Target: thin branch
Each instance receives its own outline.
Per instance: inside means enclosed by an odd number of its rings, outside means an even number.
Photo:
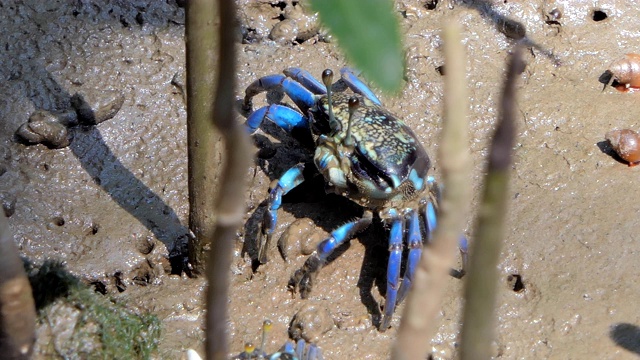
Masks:
[[[217,57],[217,7],[213,0],[195,0],[187,2],[186,11],[187,89],[187,112],[189,192],[189,227],[194,235],[189,241],[189,261],[195,274],[203,273],[206,261],[206,250],[212,241],[216,218],[215,201],[220,180],[220,156],[223,146],[220,135],[216,130],[212,120],[214,108],[212,103],[216,93],[216,74],[215,69]]]
[[[498,279],[498,263],[502,242],[508,197],[509,176],[512,160],[512,151],[515,135],[515,109],[516,81],[523,68],[520,46],[516,46],[509,62],[502,95],[500,116],[491,146],[482,200],[480,205],[475,234],[475,240],[472,244],[469,271],[465,286],[465,304],[461,340],[461,359],[491,359],[491,343],[494,339],[495,317],[495,307]]]
[[[216,200],[216,222],[206,270],[208,281],[207,299],[206,338],[206,349],[207,359],[225,359],[228,354],[227,318],[228,288],[232,253],[235,235],[242,223],[245,210],[244,196],[247,189],[246,174],[251,162],[249,138],[241,124],[235,119],[233,107],[236,81],[235,30],[237,26],[235,1],[218,0],[220,17],[219,34],[219,60],[217,70],[218,78],[213,117],[214,124],[225,140],[225,156],[218,196]]]
[[[411,292],[409,293],[398,333],[398,338],[392,350],[392,359],[424,359],[430,347],[430,341],[438,327],[437,315],[441,306],[442,298],[450,270],[455,262],[456,247],[463,228],[471,196],[470,177],[470,166],[467,113],[468,105],[465,74],[466,62],[458,22],[451,22],[444,27],[445,60],[447,68],[445,80],[445,110],[438,161],[442,169],[444,184],[443,195],[439,210],[439,219],[432,244],[425,249],[415,275],[415,279]]]
[[[35,341],[36,312],[30,284],[24,269],[23,263],[20,258],[18,249],[15,243],[4,213],[0,208],[0,353],[0,357],[8,359],[29,359],[31,355]]]

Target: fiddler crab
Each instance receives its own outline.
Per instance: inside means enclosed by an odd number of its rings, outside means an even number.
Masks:
[[[350,221],[334,230],[327,239],[320,242],[301,268],[293,274],[287,286],[293,291],[299,290],[303,299],[308,297],[319,272],[335,249],[368,227],[372,222],[375,212],[390,231],[386,294],[386,302],[378,330],[384,331],[389,327],[395,308],[407,296],[423,246],[423,232],[428,241],[436,223],[436,215],[440,189],[434,178],[428,175],[431,165],[429,157],[414,133],[405,123],[382,106],[380,101],[368,87],[348,68],[341,69],[341,79],[354,93],[332,92],[333,71],[327,69],[322,74],[322,84],[307,71],[293,67],[282,74],[266,75],[247,86],[244,102],[245,108],[252,108],[252,98],[259,93],[281,87],[286,95],[297,105],[301,112],[283,105],[273,104],[260,108],[248,116],[245,125],[249,133],[254,133],[266,118],[290,133],[299,130],[310,131],[315,147],[314,164],[325,179],[327,191],[346,197],[364,208],[363,217]],[[276,226],[278,213],[284,195],[303,182],[303,164],[298,164],[286,171],[270,191],[259,237],[260,246],[258,257],[261,264],[267,261],[266,253]],[[462,277],[466,267],[467,241],[463,235],[458,242],[464,265],[457,275]],[[405,236],[408,249],[403,280],[400,279]]]

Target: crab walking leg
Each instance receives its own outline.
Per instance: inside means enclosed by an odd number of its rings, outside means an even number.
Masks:
[[[321,351],[316,345],[312,344],[310,344],[306,355],[305,360],[322,360],[323,358]]]
[[[281,359],[290,358],[295,355],[294,343],[290,341],[286,341],[285,343],[279,351],[271,355],[268,359],[271,360],[277,360]]]
[[[319,271],[325,264],[328,258],[333,252],[338,247],[365,229],[371,224],[373,215],[371,211],[367,210],[361,219],[346,223],[332,232],[331,236],[319,243],[316,250],[305,262],[302,268],[296,271],[291,278],[288,285],[292,292],[299,288],[302,298],[307,298],[314,284],[315,279]]]
[[[349,88],[356,93],[366,97],[370,100],[377,105],[381,105],[381,102],[376,96],[370,88],[366,85],[354,74],[352,69],[345,67],[340,70],[342,80],[346,83]]]
[[[400,267],[401,267],[403,246],[404,221],[394,209],[389,211],[391,226],[389,241],[389,257],[387,273],[387,285],[383,318],[382,319],[379,330],[384,331],[389,328],[392,316],[395,310],[399,285]]]
[[[400,304],[405,298],[411,286],[416,267],[420,259],[422,251],[422,239],[418,213],[414,210],[410,210],[409,214],[408,223],[407,245],[409,249],[405,272],[398,294],[397,304]]]
[[[432,235],[437,225],[437,221],[436,210],[432,201],[428,201],[422,206],[421,211],[424,215],[425,221],[425,226],[427,234],[427,243],[432,239]],[[468,260],[468,242],[467,238],[463,235],[461,235],[458,242],[458,246],[461,256],[462,264],[462,268],[460,271],[452,270],[452,274],[454,277],[461,278],[466,272]]]
[[[304,113],[316,103],[316,96],[302,85],[299,83],[281,74],[277,74],[275,75],[268,75],[258,79],[249,85],[245,91],[244,108],[251,108],[251,98],[262,92],[281,86],[284,91]]]
[[[425,223],[425,227],[427,235],[427,241],[431,241],[433,233],[437,225],[437,218],[436,211],[434,205],[431,201],[428,201],[425,206],[424,211]]]
[[[292,341],[287,341],[279,351],[275,353],[268,357],[269,360],[282,360],[286,359],[303,360],[323,360],[322,352],[320,350],[316,345],[311,343],[307,344],[304,339],[300,339],[295,345]],[[306,353],[304,352],[306,347]],[[265,356],[264,359],[268,359]]]
[[[303,357],[306,344],[305,340],[303,339],[301,339],[297,341],[295,353],[298,359],[302,359]]]
[[[273,233],[277,223],[277,212],[281,206],[282,202],[282,197],[295,187],[301,184],[304,180],[303,174],[304,164],[298,164],[285,172],[279,179],[274,188],[270,191],[269,198],[267,202],[267,211],[265,211],[261,230],[259,255],[258,260],[263,264],[267,262],[267,252],[270,245]]]
[[[245,128],[249,134],[253,134],[261,125],[264,119],[268,119],[289,133],[291,133],[294,128],[303,128],[308,129],[308,119],[298,112],[288,107],[275,104],[261,108],[251,114],[247,119],[245,123]]]
[[[459,240],[459,244],[458,246],[461,254],[462,262],[462,268],[459,272],[459,277],[465,276],[468,262],[468,242],[467,238],[463,235],[461,235]]]
[[[318,95],[327,94],[327,88],[318,80],[307,71],[299,68],[290,68],[283,71],[285,75],[295,80],[301,84],[307,89],[313,93]]]

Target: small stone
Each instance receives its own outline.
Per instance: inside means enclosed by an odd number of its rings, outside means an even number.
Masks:
[[[58,120],[61,118],[65,121],[71,121],[70,116],[53,113],[45,110],[38,110],[31,115],[28,122],[21,125],[16,132],[16,136],[28,144],[43,144],[50,148],[57,149],[63,148],[69,146],[70,142],[68,134],[67,127]]]
[[[2,194],[4,195],[0,195],[1,203],[2,201],[2,206],[4,213],[7,218],[12,216],[15,212],[16,201],[16,197],[14,195],[10,194]]]
[[[324,239],[326,234],[321,230],[319,230],[311,220],[306,218],[302,218],[294,221],[282,234],[278,241],[278,248],[283,258],[287,260],[293,252],[293,256],[306,255],[310,255],[316,248],[318,243]]]
[[[142,236],[138,238],[137,238],[135,242],[136,243],[136,247],[139,252],[144,255],[147,255],[153,251],[155,245],[152,237],[148,236]]]
[[[113,90],[105,90],[103,91],[96,91],[92,93],[77,93],[72,96],[71,100],[71,104],[76,111],[80,123],[86,125],[95,125],[105,121],[114,117],[123,105],[125,98],[121,92]]]
[[[52,112],[44,110],[38,110],[33,112],[30,116],[28,122],[36,122],[40,121],[51,122],[56,122],[61,124],[67,127],[70,127],[78,125],[77,114],[73,109],[69,109],[61,112]]]
[[[182,97],[186,104],[186,87],[185,85],[186,81],[185,79],[186,75],[184,70],[179,70],[181,71],[176,72],[173,77],[171,81],[171,85],[175,86],[179,91]]]
[[[299,30],[296,20],[292,19],[286,19],[274,25],[268,37],[272,40],[280,42],[293,42],[297,38]]]
[[[291,338],[296,340],[303,339],[308,342],[317,343],[321,336],[332,329],[334,325],[334,323],[329,310],[319,304],[307,303],[295,314],[289,329],[289,334]]]

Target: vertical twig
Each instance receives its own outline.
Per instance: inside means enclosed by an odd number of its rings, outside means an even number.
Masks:
[[[218,56],[216,45],[218,21],[216,3],[212,0],[191,0],[186,3],[187,99],[188,163],[189,180],[189,227],[195,236],[189,239],[189,262],[194,268],[194,273],[204,273],[206,250],[212,241],[215,222],[215,198],[220,180],[219,168],[221,164],[218,155],[222,150],[223,145],[212,121],[216,74],[214,70]]]
[[[461,359],[491,359],[491,343],[494,338],[495,321],[494,317],[498,278],[497,266],[502,242],[508,195],[509,174],[512,161],[512,151],[515,135],[515,83],[523,67],[521,56],[521,47],[516,45],[509,62],[502,94],[500,115],[491,146],[482,199],[479,210],[474,241],[472,245],[469,268],[465,286],[465,304],[461,340]]]
[[[442,201],[440,205],[438,226],[435,231],[433,243],[425,249],[415,275],[415,279],[407,299],[397,338],[392,350],[392,359],[424,359],[430,347],[430,341],[438,327],[436,316],[441,306],[441,302],[449,272],[455,261],[456,248],[465,220],[471,196],[470,178],[470,159],[468,151],[468,128],[467,115],[468,101],[465,76],[466,61],[458,23],[454,22],[444,26],[444,47],[447,72],[445,78],[445,110],[438,161],[442,169],[444,184]]]
[[[206,270],[208,281],[206,326],[207,330],[206,343],[207,359],[226,359],[228,354],[227,319],[228,288],[231,259],[235,235],[243,220],[245,205],[244,197],[247,185],[246,176],[251,160],[249,138],[243,126],[235,119],[234,110],[236,71],[235,37],[237,24],[235,2],[227,0],[218,0],[218,7],[220,15],[219,36],[219,58],[217,70],[218,76],[213,117],[214,124],[224,139],[225,147],[225,156],[218,196],[215,203],[216,221]]]
[[[29,359],[31,355],[35,338],[36,312],[31,287],[16,245],[8,225],[4,212],[0,208],[0,357],[4,359]]]

